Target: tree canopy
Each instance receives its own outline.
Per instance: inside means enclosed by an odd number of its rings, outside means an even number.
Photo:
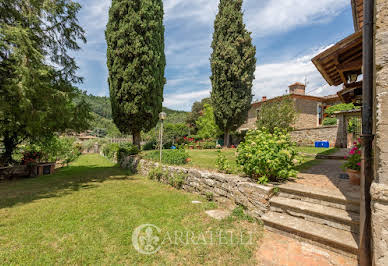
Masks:
[[[163,89],[165,83],[164,72],[166,63],[164,49],[163,0],[137,0],[133,1],[123,0],[113,0],[109,13],[109,19],[105,33],[107,44],[107,64],[109,72],[108,82],[109,86],[113,120],[121,132],[127,134],[133,134],[134,143],[140,147],[140,132],[149,130],[155,126],[158,121],[158,114],[162,111]]]
[[[265,128],[271,133],[275,132],[275,128],[277,128],[288,131],[292,129],[292,127],[295,122],[297,114],[294,102],[292,98],[288,96],[284,96],[274,100],[265,102],[262,103],[258,111],[257,122],[257,128],[260,129]]]
[[[75,74],[78,68],[74,59],[68,52],[80,49],[78,41],[86,42],[83,29],[78,25],[77,14],[81,7],[77,2],[67,0],[16,1],[12,0],[1,0],[0,5],[0,97],[0,133],[5,151],[2,155],[2,160],[6,163],[12,162],[12,154],[17,145],[23,141],[38,141],[42,139],[51,137],[55,132],[63,132],[67,130],[79,131],[88,128],[89,108],[83,100],[75,104],[73,100],[79,92],[73,85],[83,80]]]
[[[209,104],[205,104],[204,107],[203,115],[199,117],[196,123],[196,124],[198,128],[198,132],[197,134],[203,139],[214,139],[219,137],[223,133],[219,128],[215,122],[214,113],[213,107]]]
[[[229,146],[229,139],[230,131],[237,129],[246,120],[252,99],[252,84],[256,65],[256,61],[255,57],[256,49],[252,44],[252,39],[243,21],[242,0],[220,0],[219,5],[219,10],[214,23],[214,31],[212,45],[213,51],[210,58],[212,75],[211,76],[212,89],[211,98],[216,122],[220,129],[224,131],[225,145]]]

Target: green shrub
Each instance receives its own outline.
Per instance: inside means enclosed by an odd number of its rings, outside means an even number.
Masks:
[[[145,142],[147,143],[143,145],[142,150],[154,150],[156,148],[157,144],[158,143],[154,140],[150,140],[152,141]]]
[[[188,153],[183,149],[174,149],[176,150],[170,149],[172,150],[163,150],[162,153],[162,163],[177,165],[179,165],[186,164],[189,157]],[[145,158],[150,159],[155,161],[159,161],[159,151],[151,151],[145,155]]]
[[[110,144],[106,144],[103,148],[103,155],[108,158],[111,159],[117,159],[117,153],[120,148],[120,145],[117,143],[108,143]]]
[[[81,154],[82,147],[81,144],[77,143],[75,137],[61,137],[55,136],[47,139],[41,143],[27,144],[29,145],[24,146],[23,151],[35,151],[41,154],[40,162],[60,162],[66,164],[68,164],[78,158]]]
[[[149,179],[152,180],[160,181],[164,175],[166,175],[165,171],[163,171],[162,167],[158,166],[160,167],[153,168],[153,169],[149,171],[148,176]]]
[[[204,141],[206,142],[202,142],[201,145],[203,149],[214,149],[216,148],[216,144],[215,141]]]
[[[213,201],[214,200],[214,196],[212,192],[207,192],[206,191],[205,196],[208,202],[209,201]]]
[[[230,174],[234,171],[233,170],[231,164],[227,159],[225,155],[219,150],[216,152],[218,153],[216,161],[216,165],[219,171],[223,173]]]
[[[337,123],[337,118],[333,117],[326,117],[323,121],[323,125],[327,126],[330,125],[336,125]]]
[[[282,181],[296,176],[297,172],[295,171],[297,152],[295,148],[295,144],[291,141],[290,135],[283,130],[275,128],[274,133],[270,134],[268,130],[264,129],[251,131],[247,133],[245,141],[240,144],[238,148],[238,155],[237,162],[241,165],[244,172],[251,177],[256,178],[261,183],[265,183],[269,181]]]
[[[177,173],[173,174],[169,177],[169,184],[175,188],[177,189],[181,189],[187,176],[188,175],[182,172],[181,173]]]
[[[136,155],[140,152],[138,147],[130,143],[121,143],[117,152],[117,159],[120,161],[122,157],[130,156],[132,155]]]

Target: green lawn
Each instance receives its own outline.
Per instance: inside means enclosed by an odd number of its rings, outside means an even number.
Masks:
[[[212,170],[217,170],[216,162],[218,153],[219,150],[187,150],[189,154],[191,161],[186,166]],[[305,169],[320,162],[314,158],[318,153],[325,154],[335,153],[339,149],[333,148],[326,148],[304,147],[297,147],[297,151],[302,155],[302,165],[297,168],[300,170]],[[233,168],[238,172],[238,166],[236,162],[237,149],[222,149],[221,151],[226,157],[230,162]],[[148,150],[143,153],[149,152]]]
[[[0,263],[8,264],[143,264],[254,264],[254,253],[256,242],[262,231],[261,226],[235,216],[219,221],[210,218],[203,212],[207,209],[215,208],[215,202],[205,202],[204,197],[186,193],[136,175],[130,175],[124,170],[115,167],[113,163],[98,155],[85,155],[69,166],[50,176],[0,183]],[[154,224],[161,229],[161,238],[176,231],[181,232],[191,231],[197,236],[202,232],[208,231],[229,230],[234,233],[233,241],[240,231],[247,237],[247,230],[255,232],[253,244],[239,244],[235,243],[206,245],[209,241],[184,244],[183,242],[166,241],[155,255],[142,255],[132,247],[132,232],[138,226],[145,223]],[[191,200],[201,200],[203,204],[193,205]]]

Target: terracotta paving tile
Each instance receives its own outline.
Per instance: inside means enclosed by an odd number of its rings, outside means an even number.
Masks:
[[[353,197],[360,195],[360,186],[350,184],[349,179],[340,179],[340,174],[343,174],[344,172],[341,167],[345,161],[339,160],[321,160],[320,164],[310,167],[309,169],[303,170],[298,175],[298,179],[294,182],[301,184],[331,190],[341,192],[344,196],[348,195]]]
[[[269,231],[265,231],[265,233],[258,250],[257,249],[256,257],[259,265],[268,266],[294,266],[314,265],[321,266],[330,266],[339,265],[350,266],[357,265],[357,260],[322,248],[317,246],[294,239],[293,238]]]

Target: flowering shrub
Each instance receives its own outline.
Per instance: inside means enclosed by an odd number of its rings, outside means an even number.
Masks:
[[[359,171],[361,170],[361,141],[359,138],[355,143],[354,141],[354,145],[349,153],[349,156],[348,156],[344,158],[348,161],[343,165],[344,168]]]
[[[256,178],[259,183],[265,183],[269,181],[282,181],[296,176],[297,172],[295,171],[297,152],[295,148],[295,144],[291,141],[290,135],[285,131],[275,128],[274,133],[270,133],[267,129],[257,130],[248,132],[245,138],[245,141],[240,144],[238,148],[238,155],[237,162],[241,165],[244,172],[251,177]]]
[[[30,165],[35,164],[39,162],[42,156],[42,153],[38,151],[34,150],[29,150],[31,151],[27,151],[23,152],[22,164],[25,165]]]

